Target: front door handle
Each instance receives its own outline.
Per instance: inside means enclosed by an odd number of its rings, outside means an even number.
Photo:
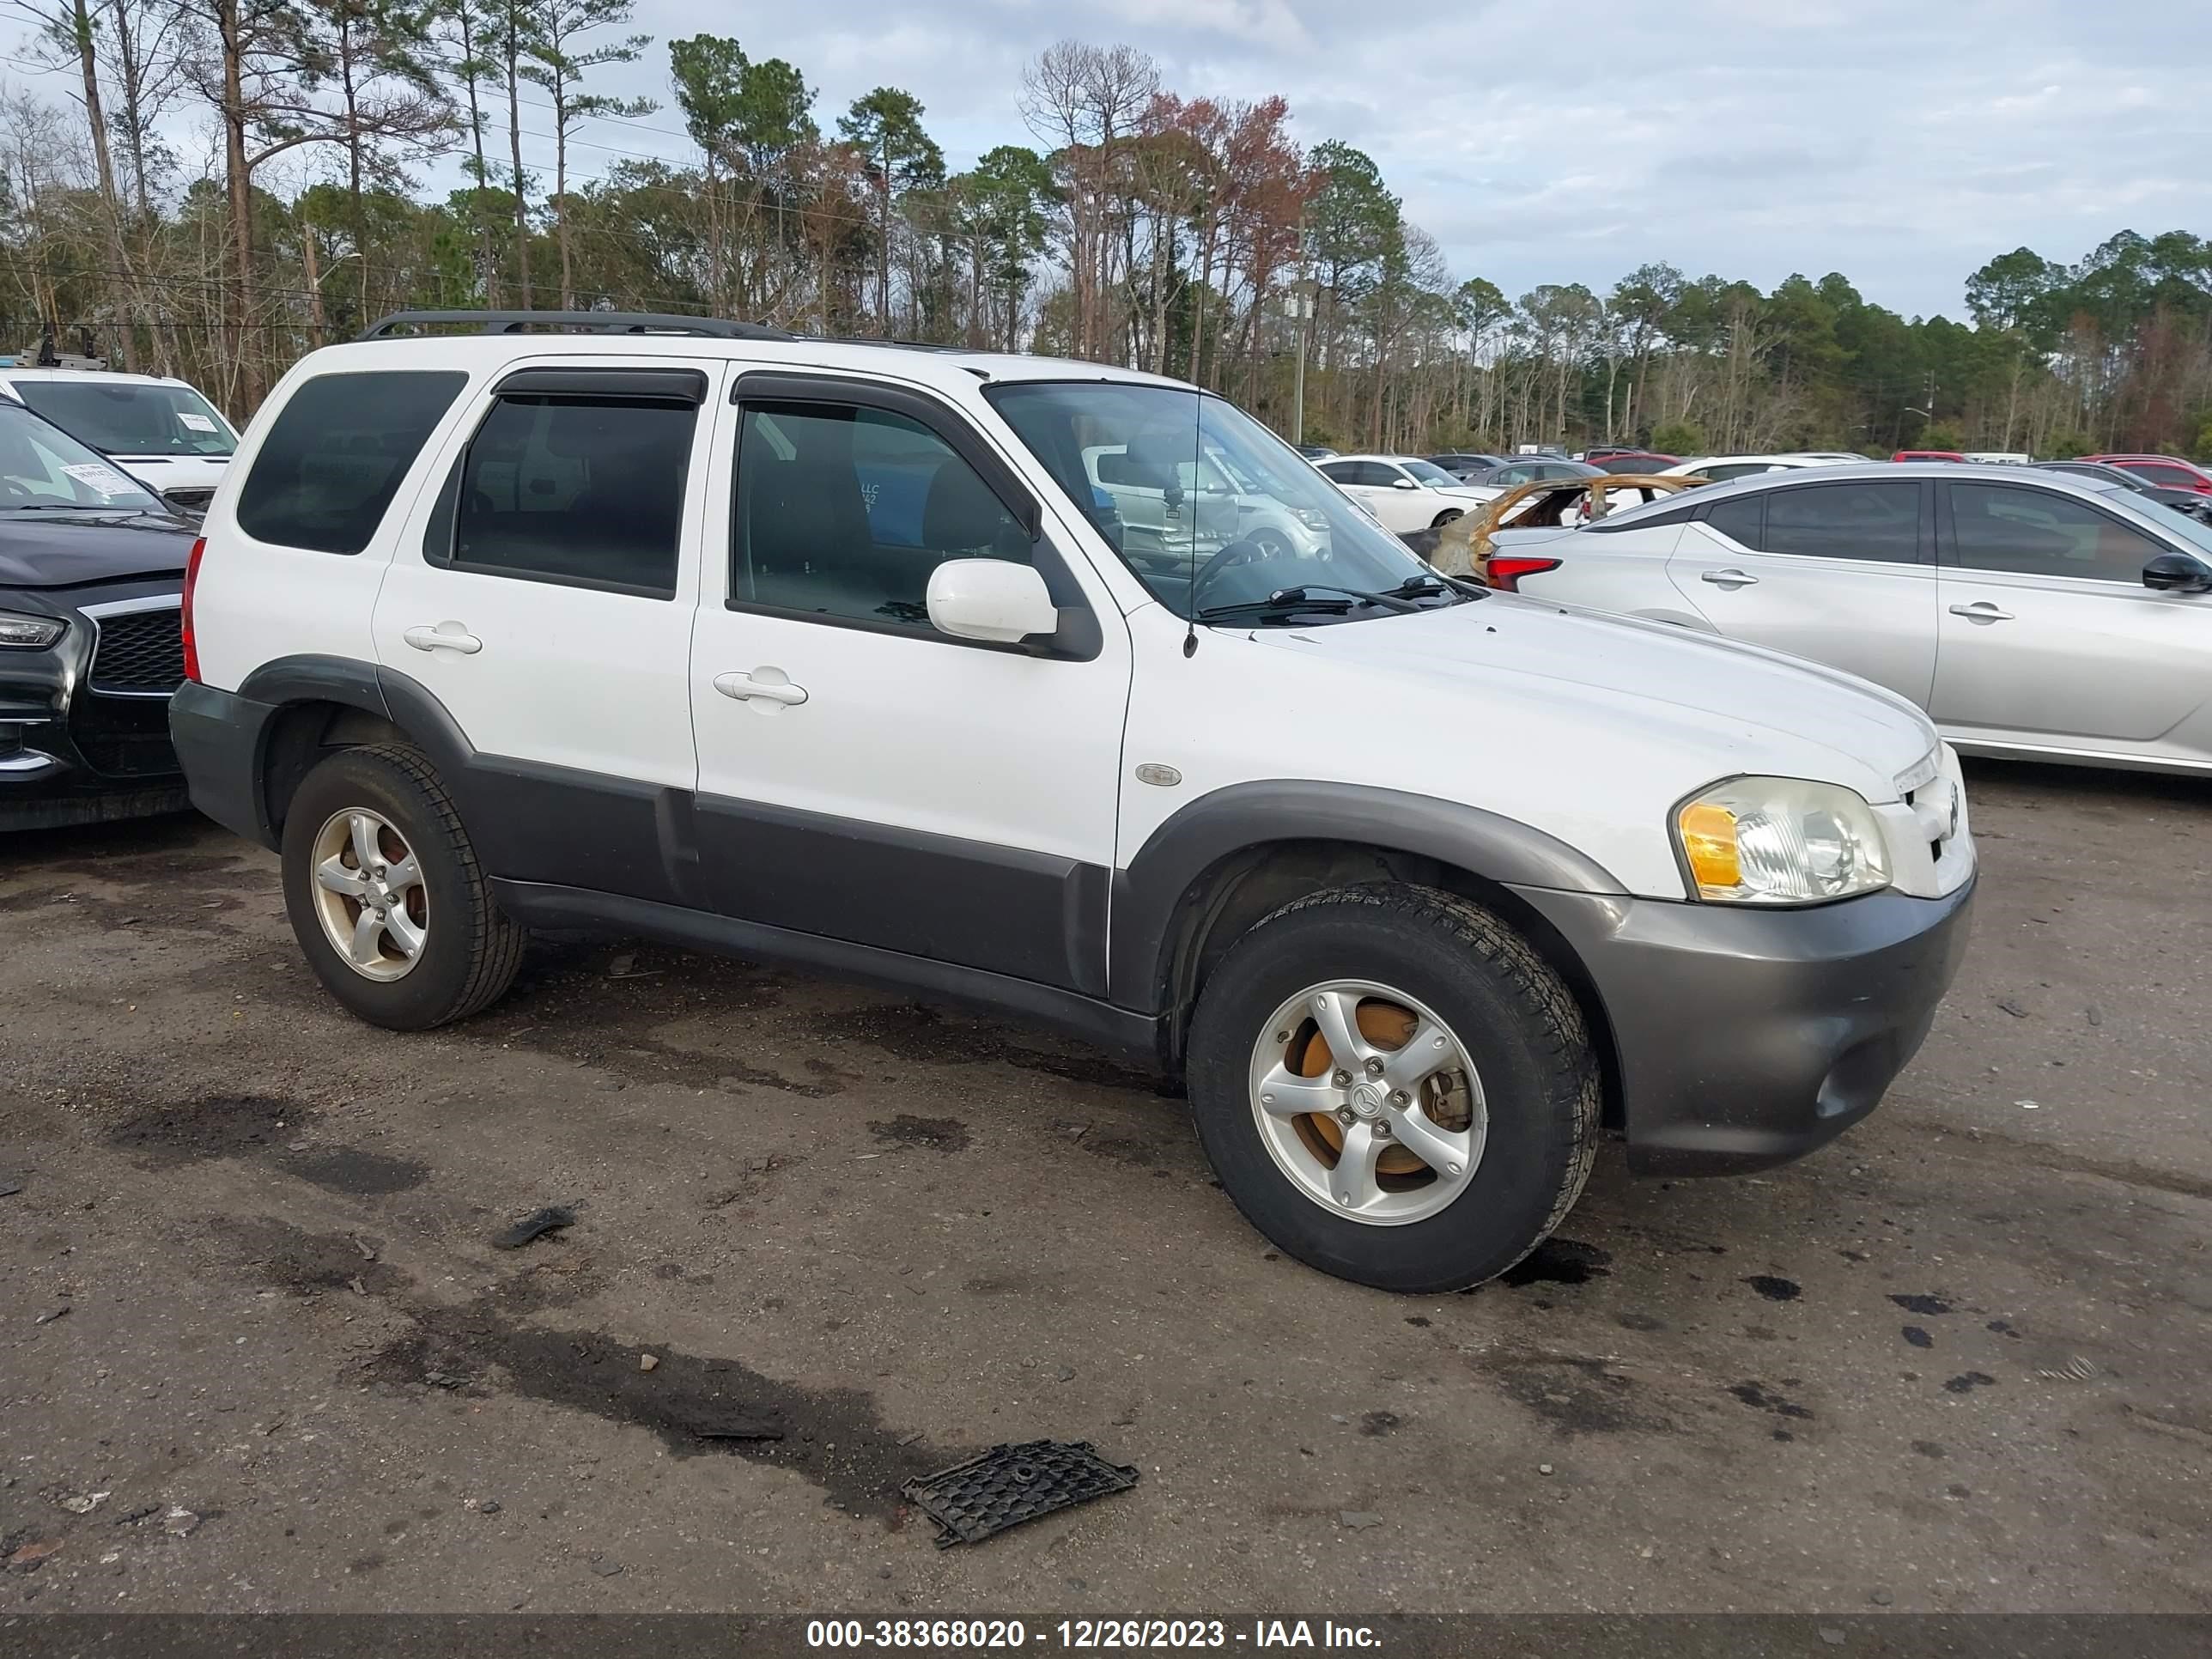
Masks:
[[[1990,601],[1979,601],[1971,604],[1954,605],[1948,607],[1949,613],[1978,623],[1990,623],[2014,619],[2014,615],[1999,608]]]
[[[402,636],[408,646],[423,651],[451,650],[461,654],[475,654],[483,648],[481,639],[465,631],[464,624],[447,620],[434,627],[425,625],[408,628]]]
[[[1706,570],[1701,574],[1701,580],[1730,590],[1737,587],[1755,585],[1759,579],[1739,569],[1731,568],[1716,570]]]
[[[716,677],[713,684],[720,694],[736,700],[762,702],[781,706],[797,706],[808,701],[807,690],[790,682],[780,669],[764,667],[748,673],[742,672],[727,672]]]

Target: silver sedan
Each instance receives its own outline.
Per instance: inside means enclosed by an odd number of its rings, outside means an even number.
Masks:
[[[1567,530],[1503,531],[1496,537],[1492,581],[1534,596],[1703,629],[1829,664],[1893,690],[1926,710],[1948,739],[1965,752],[2161,770],[2212,771],[2212,527],[2103,482],[2007,466],[1878,463],[1766,474],[1702,488]]]

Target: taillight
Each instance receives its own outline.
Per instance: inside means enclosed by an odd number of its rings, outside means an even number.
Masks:
[[[194,684],[201,681],[201,676],[193,627],[193,607],[194,590],[206,544],[205,537],[196,539],[190,550],[182,589],[180,608],[180,633],[185,678]]]
[[[1518,592],[1517,583],[1523,577],[1557,569],[1562,562],[1560,559],[1523,556],[1493,556],[1488,562],[1486,573],[1487,584],[1494,589]]]

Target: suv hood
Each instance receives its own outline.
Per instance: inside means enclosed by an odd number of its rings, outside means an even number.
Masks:
[[[138,513],[0,511],[0,587],[66,587],[128,577],[183,573],[196,532],[185,520],[161,514]]]
[[[1936,748],[1938,734],[1923,713],[1905,699],[1852,676],[1784,654],[1662,623],[1577,610],[1498,592],[1485,599],[1419,613],[1302,629],[1259,629],[1256,639],[1400,684],[1395,696],[1440,726],[1463,720],[1513,722],[1518,711],[1577,733],[1575,763],[1603,767],[1607,739],[1646,752],[1671,747],[1684,759],[1684,791],[1728,775],[1770,775],[1840,782],[1875,805],[1899,799],[1897,781]]]

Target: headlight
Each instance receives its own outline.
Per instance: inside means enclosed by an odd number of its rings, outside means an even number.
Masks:
[[[1677,809],[1673,830],[1698,897],[1710,902],[1765,904],[1806,903],[1844,897],[1884,888],[1892,879],[1881,827],[1866,801],[1855,792],[1837,785],[1782,778],[1744,776],[1716,787]]]
[[[1309,529],[1317,532],[1326,532],[1329,526],[1329,521],[1325,513],[1320,509],[1312,507],[1297,507],[1293,512],[1300,523]]]
[[[0,647],[42,648],[52,646],[60,639],[67,630],[67,624],[59,619],[0,611]]]

